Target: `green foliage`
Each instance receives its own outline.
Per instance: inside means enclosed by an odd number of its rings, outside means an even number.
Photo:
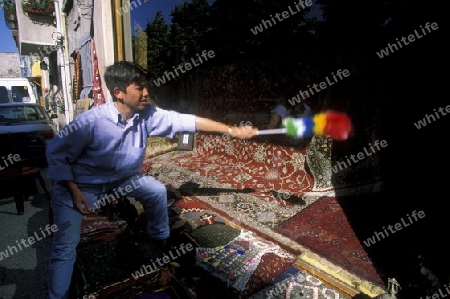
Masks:
[[[204,50],[211,49],[206,38],[206,34],[211,30],[211,25],[212,21],[211,16],[211,8],[206,0],[194,0],[190,3],[186,2],[175,6],[171,13],[172,19],[172,24],[170,30],[170,39],[172,47],[171,51],[171,55],[174,64],[178,64],[192,57]]]
[[[250,29],[261,24],[263,19],[268,20],[273,14],[283,12],[293,5],[291,0],[273,1],[263,1],[255,0],[242,2],[237,0],[217,0],[210,4],[205,0],[192,0],[175,6],[171,13],[171,25],[166,24],[161,12],[157,13],[154,19],[149,22],[145,30],[148,36],[148,48],[147,52],[148,68],[152,73],[154,78],[161,76],[172,68],[206,50],[214,50],[215,58],[197,67],[196,69],[218,67],[225,65],[240,63],[274,63],[277,67],[274,76],[278,76],[278,81],[284,84],[302,75],[301,71],[296,70],[292,73],[292,69],[298,69],[300,64],[315,61],[309,58],[313,52],[314,36],[310,33],[313,22],[304,17],[309,10],[308,6],[294,15],[257,35],[253,34]],[[303,43],[308,43],[311,47],[297,47],[298,39]],[[289,77],[285,75],[286,71],[290,71]]]
[[[54,4],[54,0],[23,0],[22,3],[22,7],[28,7],[36,9],[47,9],[49,6]]]
[[[172,68],[206,50],[213,50],[216,57],[197,67],[196,70],[218,68],[228,65],[252,64],[257,65],[271,65],[270,81],[277,85],[272,86],[276,90],[289,89],[287,93],[298,92],[299,88],[307,88],[308,84],[320,82],[334,70],[346,67],[351,73],[379,65],[376,55],[368,55],[379,49],[380,39],[390,32],[395,21],[385,24],[389,19],[398,20],[401,14],[407,15],[399,5],[395,5],[393,0],[367,2],[354,0],[322,0],[312,1],[310,6],[295,8],[296,1],[288,0],[216,0],[211,4],[206,0],[191,0],[175,6],[171,13],[171,24],[166,23],[161,12],[157,13],[154,19],[149,22],[145,30],[148,36],[147,61],[147,68],[155,78],[162,76],[165,71],[172,71]],[[289,14],[281,21],[273,22],[274,18],[284,12]],[[310,10],[319,11],[322,7],[322,15],[308,16]],[[183,75],[178,82],[189,80],[189,74]],[[263,27],[269,20],[276,24]],[[402,34],[391,36],[391,41]],[[255,27],[263,29],[255,33]],[[386,44],[385,38],[380,44]]]
[[[169,58],[171,46],[169,40],[169,26],[165,22],[164,18],[161,11],[158,11],[154,19],[147,24],[145,31],[147,35],[148,40],[147,49],[147,57],[148,65],[147,67],[153,77],[158,77],[165,71],[172,67],[169,62]]]
[[[14,10],[15,8],[15,4],[14,2],[4,1],[1,4],[1,8],[5,11]]]
[[[141,66],[146,69],[148,61],[147,60],[147,47],[148,39],[147,35],[145,31],[141,29],[135,29],[136,34],[133,38],[133,42],[135,54],[135,62]]]

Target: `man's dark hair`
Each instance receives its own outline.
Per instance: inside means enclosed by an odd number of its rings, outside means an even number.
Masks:
[[[142,67],[134,62],[126,61],[119,61],[107,67],[104,75],[105,83],[111,95],[114,96],[114,88],[116,87],[125,92],[127,86],[131,84],[139,81],[143,76],[148,80],[148,74],[146,70]]]

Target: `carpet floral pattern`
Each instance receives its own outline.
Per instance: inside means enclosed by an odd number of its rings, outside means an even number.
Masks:
[[[331,164],[332,150],[332,139],[324,136],[313,136],[306,155],[306,160],[313,177],[314,177],[314,184],[312,190],[315,191],[324,191],[333,189],[332,178]]]
[[[299,269],[293,265],[292,265],[273,282],[249,298],[252,299],[265,299],[269,298],[276,299],[301,299],[305,298],[312,299],[349,299],[351,298],[336,291],[336,290],[330,287],[320,280],[303,270]]]
[[[195,150],[191,152],[173,152],[150,159],[151,167],[146,174],[158,177],[162,181],[170,184],[179,189],[184,195],[196,197],[218,209],[227,211],[231,217],[244,223],[252,223],[258,227],[265,226],[273,228],[294,215],[319,198],[319,196],[305,196],[305,193],[312,190],[313,178],[305,171],[306,155],[306,149],[300,151],[292,146],[283,146],[265,142],[244,142],[240,140],[228,139],[223,136],[198,134],[196,138]]]

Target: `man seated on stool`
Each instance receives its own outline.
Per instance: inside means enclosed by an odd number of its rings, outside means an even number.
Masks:
[[[148,222],[147,229],[149,237],[154,243],[164,249],[170,248],[168,242],[170,233],[167,203],[167,191],[165,185],[151,177],[139,174],[144,158],[147,137],[152,136],[161,136],[171,138],[178,132],[186,132],[193,133],[198,131],[228,134],[239,139],[248,139],[257,135],[257,129],[250,126],[231,127],[226,124],[191,114],[184,114],[159,108],[149,104],[149,93],[147,72],[135,63],[121,61],[107,67],[104,77],[106,85],[113,98],[105,104],[95,107],[79,115],[63,129],[61,135],[54,138],[47,148],[48,168],[48,178],[54,182],[54,199],[52,205],[54,223],[58,228],[53,237],[49,266],[49,299],[56,299],[68,298],[73,268],[76,258],[76,249],[80,239],[82,216],[93,212],[93,207],[98,207],[107,192],[114,194],[139,198],[144,202]]]

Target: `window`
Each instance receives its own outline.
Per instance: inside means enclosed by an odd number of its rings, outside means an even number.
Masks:
[[[39,115],[37,110],[33,107],[24,107],[24,111],[25,119],[31,121],[37,120],[39,119]]]
[[[25,86],[12,86],[11,88],[13,100],[15,102],[30,102],[30,96],[28,92],[28,88]]]
[[[8,95],[8,91],[6,87],[4,86],[0,86],[0,103],[8,103],[9,101]]]
[[[36,106],[36,113],[38,116],[38,120],[44,120],[48,119],[49,116],[48,115],[46,111],[41,107],[37,108]]]
[[[42,120],[47,120],[48,118],[44,109],[40,109],[39,107],[26,106],[10,107],[12,106],[6,107],[2,107],[0,104],[0,119],[3,119],[4,121],[17,122],[31,121]]]

